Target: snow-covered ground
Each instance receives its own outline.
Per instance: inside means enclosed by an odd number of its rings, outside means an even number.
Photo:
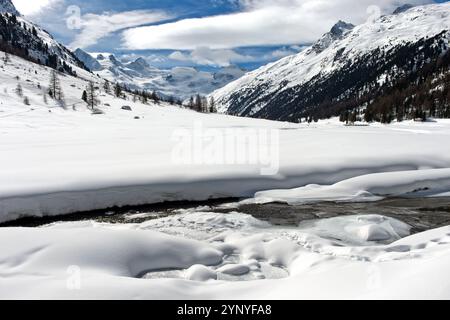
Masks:
[[[67,111],[62,109],[49,99],[48,105],[43,102],[42,93],[48,82],[48,70],[13,57],[0,73],[0,215],[0,222],[31,215],[54,215],[126,205],[135,205],[178,200],[204,200],[212,198],[249,197],[262,190],[300,188],[297,198],[332,200],[364,195],[383,196],[407,194],[428,195],[449,192],[450,148],[446,148],[450,137],[450,120],[424,123],[407,122],[388,126],[346,127],[335,120],[325,121],[315,124],[292,124],[209,114],[201,114],[167,105],[143,105],[130,99],[126,101],[103,93],[99,97],[102,103],[99,107],[106,114],[94,115],[79,101],[86,82],[81,78],[61,77],[67,104]],[[235,144],[224,144],[224,153],[237,158],[248,150],[251,142],[240,138],[246,130],[259,134],[267,134],[268,139],[259,143],[267,147],[270,162],[248,164],[236,161],[207,164],[207,158],[191,162],[175,161],[174,154],[184,137],[194,143],[200,141],[207,145],[198,151],[203,154],[213,136],[231,139]],[[15,92],[17,82],[22,84],[24,95],[29,97],[31,106],[25,105]],[[272,167],[274,175],[262,175],[264,167]],[[326,193],[310,184],[324,185]],[[122,106],[130,106],[133,111],[122,110]],[[98,79],[88,74],[82,74],[86,78]],[[21,80],[14,79],[18,73]],[[41,89],[36,88],[39,81]]]
[[[57,215],[86,210],[178,200],[205,200],[210,198],[249,197],[254,201],[283,201],[288,203],[334,200],[371,200],[392,196],[435,196],[450,195],[450,177],[450,121],[345,127],[334,119],[316,124],[292,124],[198,113],[163,104],[144,105],[132,100],[117,99],[104,93],[100,95],[102,114],[92,114],[80,100],[87,79],[99,81],[95,76],[82,72],[82,78],[61,77],[67,106],[66,111],[50,100],[46,105],[42,95],[49,78],[49,70],[12,57],[8,65],[0,64],[0,223],[24,216]],[[276,227],[239,212],[223,214],[199,210],[182,211],[178,215],[139,224],[113,225],[92,222],[60,223],[40,228],[0,228],[0,298],[74,298],[223,299],[404,298],[450,298],[450,282],[447,274],[450,263],[450,226],[410,236],[409,227],[402,222],[377,215],[342,217],[305,223],[293,228]],[[237,141],[233,148],[226,146],[224,152],[232,156],[251,147],[249,140],[239,140],[245,131],[270,134],[272,138],[263,143],[271,153],[272,163],[235,164],[231,162],[210,164],[205,158],[192,163],[175,161],[174,150],[180,147],[178,139],[183,136],[207,143],[213,138],[221,137]],[[30,105],[25,105],[15,91],[18,82],[22,85],[24,95],[30,98]],[[264,165],[273,165],[273,175],[264,174]]]
[[[15,299],[285,299],[433,299],[450,299],[450,280],[447,275],[450,262],[450,226],[410,236],[409,227],[400,221],[376,215],[342,217],[308,223],[297,228],[285,228],[275,227],[240,213],[226,215],[204,211],[189,210],[176,216],[134,225],[112,225],[87,222],[56,224],[37,229],[19,228],[3,228],[0,233],[0,298]]]

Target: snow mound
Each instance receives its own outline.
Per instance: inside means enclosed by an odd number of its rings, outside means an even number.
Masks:
[[[201,265],[194,265],[186,271],[185,278],[192,281],[200,281],[202,282],[210,280],[217,280],[217,273],[213,271],[205,266]]]
[[[363,216],[348,216],[304,222],[299,227],[302,231],[318,235],[323,238],[327,238],[341,241],[349,245],[370,245],[370,242],[377,242],[391,243],[410,235],[410,226],[396,219],[391,218],[378,215],[365,215]]]
[[[386,197],[413,196],[438,196],[450,189],[450,169],[434,169],[430,170],[424,170],[393,172],[388,172],[366,175],[342,181],[330,186],[310,185],[304,187],[288,190],[272,190],[255,193],[255,203],[284,202],[290,204],[296,204],[309,202],[332,201],[374,201],[382,199]]]

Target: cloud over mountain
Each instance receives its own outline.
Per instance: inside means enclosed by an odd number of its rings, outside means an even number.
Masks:
[[[296,44],[314,41],[340,19],[356,23],[362,23],[373,16],[391,12],[400,4],[408,2],[414,4],[430,3],[430,0],[410,0],[406,1],[390,0],[381,0],[376,3],[377,7],[373,6],[373,0],[363,0],[359,1],[347,0],[324,0],[320,1],[312,0],[240,0],[240,12],[228,14],[186,19],[164,24],[131,28],[123,32],[123,39],[124,47],[137,50],[152,49],[194,50],[198,47],[208,47],[212,49],[227,49],[239,47]]]

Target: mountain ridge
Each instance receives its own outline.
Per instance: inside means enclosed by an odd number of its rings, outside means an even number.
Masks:
[[[8,13],[13,14],[17,16],[19,16],[21,15],[14,5],[11,0],[0,0],[0,13]]]
[[[206,95],[245,74],[244,70],[236,66],[223,67],[216,72],[209,72],[198,70],[192,67],[175,67],[167,70],[154,67],[149,64],[144,58],[140,57],[130,61],[120,61],[114,54],[108,53],[88,53],[81,49],[78,49],[73,53],[82,61],[94,72],[98,74],[102,77],[112,82],[118,82],[132,89],[154,91],[163,96],[169,97],[172,96],[184,100],[196,94]]]
[[[221,112],[235,115],[296,122],[301,118],[313,115],[316,109],[326,104],[334,105],[344,100],[360,96],[377,89],[389,71],[386,67],[392,68],[390,61],[406,54],[404,49],[436,36],[436,43],[442,41],[444,44],[442,50],[447,52],[450,26],[450,3],[444,3],[415,7],[394,15],[384,16],[373,22],[369,22],[355,27],[322,46],[321,42],[333,33],[327,33],[315,44],[296,55],[287,57],[251,72],[211,94],[215,99]],[[436,59],[445,52],[434,52],[422,50],[415,46],[418,55],[431,55],[417,61],[418,56],[412,56],[407,59],[398,59],[398,67],[406,73],[409,67],[429,59]],[[337,115],[332,112],[328,113],[324,112],[324,116]],[[341,87],[337,87],[335,83],[340,83]],[[370,63],[369,69],[364,65]],[[398,77],[403,74],[398,72]]]
[[[6,12],[0,13],[0,50],[12,54],[19,56],[35,63],[47,66],[59,71],[73,75],[76,75],[77,69],[87,70],[86,66],[67,48],[55,40],[52,35],[36,24],[19,15],[12,13],[16,10],[12,3],[8,0],[2,0],[1,5],[10,4],[13,6]]]

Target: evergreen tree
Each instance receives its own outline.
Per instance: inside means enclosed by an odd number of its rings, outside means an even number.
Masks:
[[[105,93],[109,94],[110,92],[110,82],[107,80],[106,79],[103,86]]]
[[[82,99],[83,101],[87,102],[87,93],[85,89],[82,94]]]
[[[208,113],[209,111],[208,105],[208,101],[206,97],[201,97],[201,112]]]
[[[151,95],[151,98],[155,103],[159,103],[160,101],[160,99],[158,95],[154,90]]]
[[[195,110],[199,112],[203,111],[202,110],[202,99],[200,95],[198,93],[195,98],[194,107]]]
[[[57,71],[53,70],[52,71],[50,75],[49,92],[50,97],[57,101],[62,102],[63,100],[63,94],[59,79],[57,73]]]
[[[143,91],[142,94],[142,102],[143,104],[147,104],[148,102],[148,95],[146,91]]]
[[[86,102],[88,106],[91,110],[94,110],[95,106],[97,106],[99,102],[96,89],[94,82],[90,81],[89,82],[86,89],[86,98],[87,98]]]
[[[194,109],[194,98],[192,95],[189,100],[188,107],[190,109]]]
[[[17,95],[20,97],[24,96],[23,95],[23,90],[21,84],[19,83],[16,88],[16,90],[15,90]]]
[[[210,97],[209,108],[209,112],[212,113],[217,113],[217,110],[215,100],[213,96]]]
[[[122,86],[121,88],[120,84],[116,83],[114,89],[114,93],[116,97],[121,97],[122,93]]]

